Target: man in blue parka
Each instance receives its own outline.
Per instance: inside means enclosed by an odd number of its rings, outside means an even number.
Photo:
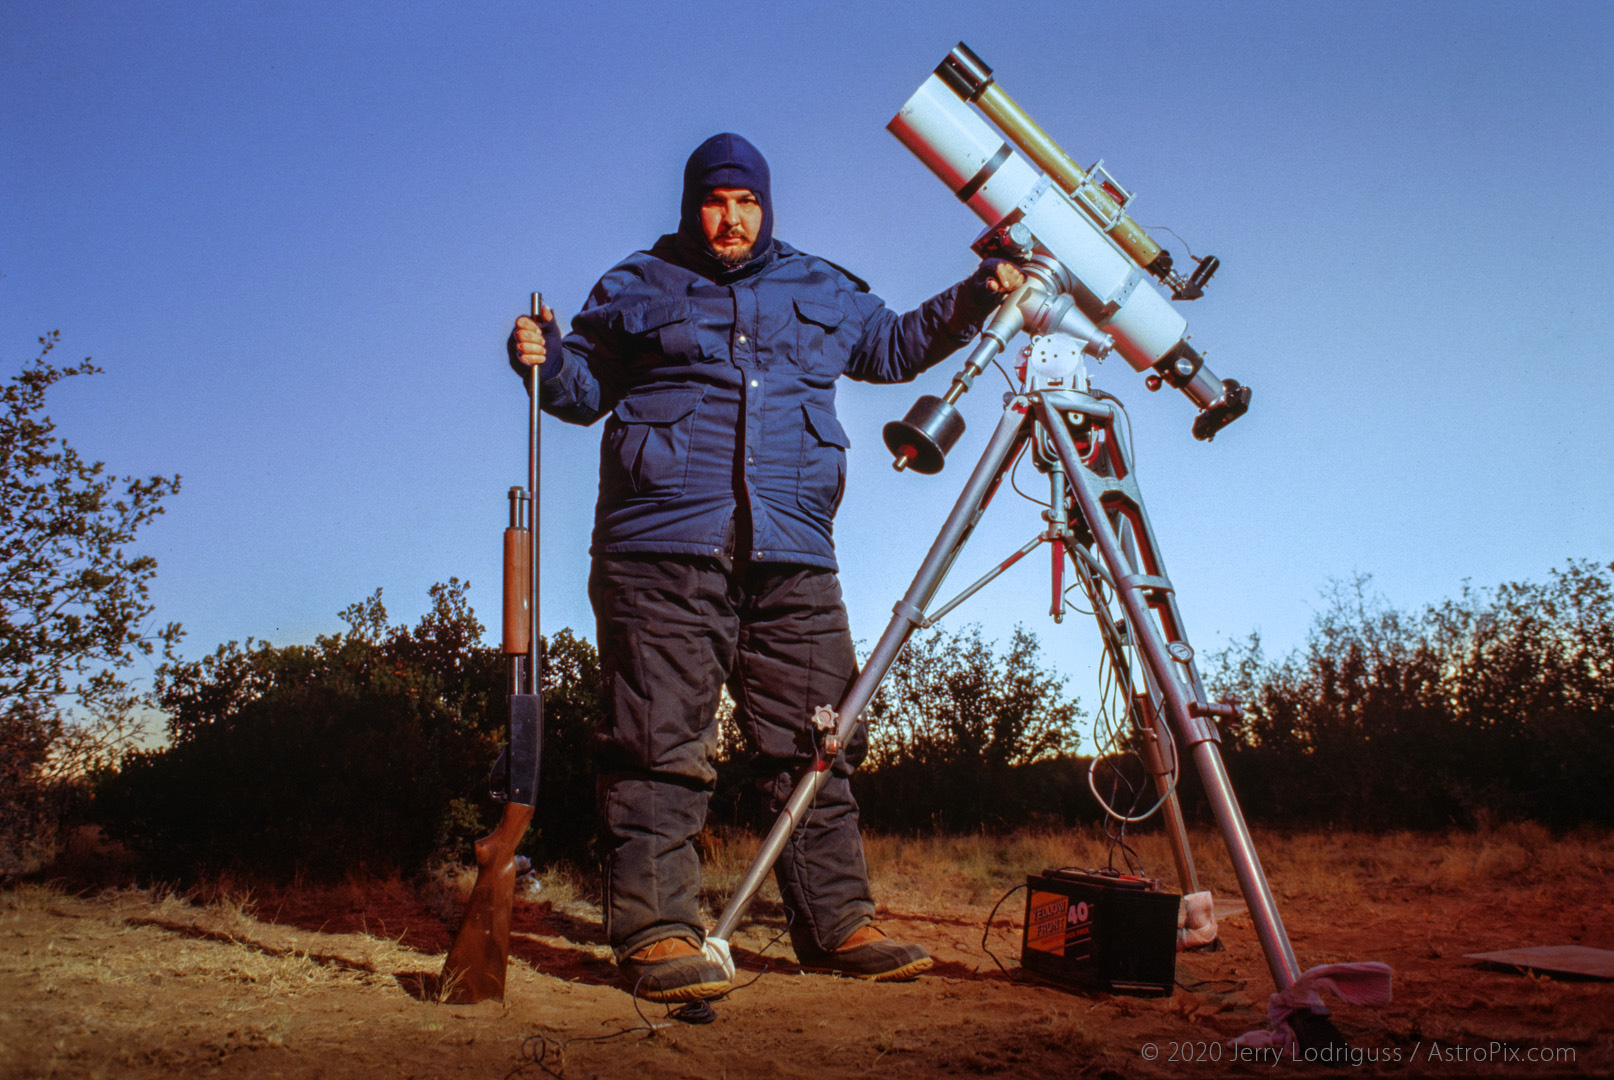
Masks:
[[[561,420],[587,425],[605,416],[590,581],[608,710],[597,735],[607,930],[625,985],[654,1000],[692,1000],[728,990],[724,969],[702,955],[697,836],[715,779],[716,713],[722,686],[729,688],[760,784],[776,814],[818,752],[810,719],[818,705],[837,706],[857,669],[832,546],[832,522],[844,492],[848,438],[835,413],[836,380],[907,382],[966,343],[1020,275],[1011,264],[993,263],[903,315],[892,312],[852,273],[774,239],[769,169],[761,154],[741,136],[720,133],[700,145],[686,163],[679,229],[613,267],[595,286],[564,340],[550,310],[517,321],[508,349],[517,372],[539,363],[542,407]],[[908,978],[931,965],[923,948],[890,940],[876,926],[849,777],[864,751],[862,729],[775,867],[795,950],[802,966],[877,979]]]

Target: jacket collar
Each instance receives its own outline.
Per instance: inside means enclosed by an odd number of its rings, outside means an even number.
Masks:
[[[795,250],[781,241],[771,238],[763,251],[738,267],[728,268],[702,243],[695,241],[681,231],[661,236],[650,249],[650,254],[672,264],[680,266],[720,284],[728,284],[751,277],[765,270],[783,257],[798,254]]]

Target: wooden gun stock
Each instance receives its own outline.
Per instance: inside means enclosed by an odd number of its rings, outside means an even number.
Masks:
[[[494,832],[476,842],[475,851],[478,872],[460,930],[451,947],[442,972],[444,1000],[457,1005],[504,997],[512,915],[516,850],[531,821],[534,808],[507,801],[500,821]]]

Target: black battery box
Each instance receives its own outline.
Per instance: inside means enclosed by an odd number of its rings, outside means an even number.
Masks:
[[[1058,983],[1087,990],[1154,996],[1170,994],[1174,988],[1179,894],[1162,890],[1141,878],[1062,868],[1029,877],[1021,966],[1030,973]]]

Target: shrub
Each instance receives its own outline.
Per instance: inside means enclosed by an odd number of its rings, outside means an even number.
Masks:
[[[443,846],[460,855],[493,818],[485,782],[504,735],[506,679],[501,655],[480,644],[482,627],[465,600],[465,584],[453,579],[431,588],[432,608],[414,628],[389,626],[380,593],[342,612],[348,632],[319,638],[312,647],[230,642],[199,662],[172,662],[160,669],[155,696],[169,715],[169,746],[133,754],[100,781],[97,814],[108,833],[133,845],[157,874],[178,876],[242,866],[273,876],[337,877],[359,868],[382,872],[414,870]],[[546,739],[546,782],[558,771],[557,792],[540,789],[543,805],[573,794],[578,784],[569,756],[588,691],[567,684],[567,678],[586,677],[592,650],[563,631],[550,648],[563,661],[546,678],[545,699],[556,702]],[[565,817],[541,810],[526,849],[566,834]]]
[[[1614,765],[1614,567],[1574,560],[1543,583],[1510,583],[1488,592],[1466,588],[1461,596],[1412,615],[1397,611],[1372,594],[1366,578],[1334,587],[1303,648],[1276,662],[1265,658],[1258,635],[1219,654],[1212,692],[1243,700],[1246,720],[1230,729],[1223,747],[1242,802],[1252,818],[1344,823],[1369,828],[1465,826],[1531,818],[1559,826],[1614,821],[1614,810],[1599,793]]]

